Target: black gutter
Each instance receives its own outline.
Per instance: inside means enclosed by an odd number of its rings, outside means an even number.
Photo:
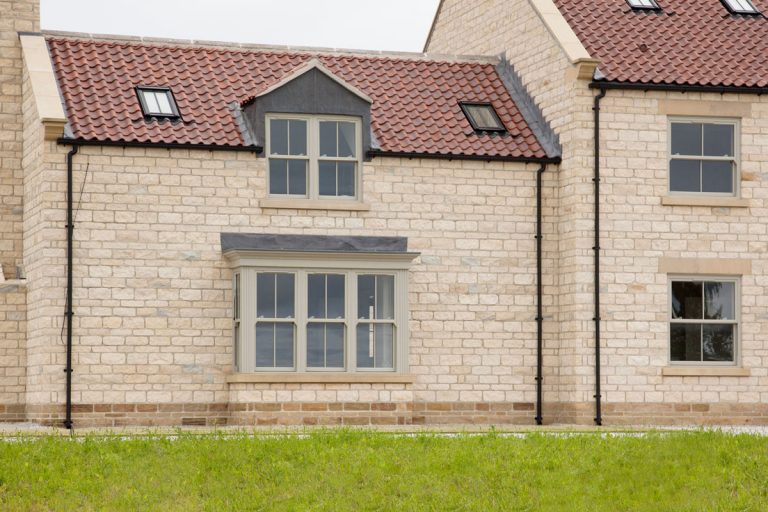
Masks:
[[[383,157],[406,158],[436,159],[453,160],[470,160],[493,161],[550,164],[558,164],[562,161],[560,157],[546,157],[542,158],[530,157],[519,157],[499,155],[476,155],[456,154],[434,153],[404,152],[377,150],[372,149],[366,152],[367,157]]]
[[[664,84],[610,81],[601,81],[592,81],[589,85],[590,88],[604,90],[612,89],[652,91],[692,92],[724,94],[728,93],[741,94],[755,94],[757,95],[768,94],[768,87],[732,86],[697,85],[677,84]]]
[[[61,145],[94,146],[111,146],[126,147],[149,148],[174,149],[218,150],[225,151],[247,152],[260,153],[264,150],[261,146],[218,145],[212,144],[165,143],[144,142],[134,141],[108,141],[77,139],[63,137],[56,140]]]
[[[537,392],[536,415],[535,420],[537,425],[542,425],[543,421],[542,413],[543,363],[543,309],[542,256],[542,176],[546,169],[546,164],[542,164],[537,171],[537,199],[536,232],[537,270],[537,314],[536,318],[537,326],[537,374],[536,378],[537,388]]]
[[[65,369],[66,377],[66,417],[64,423],[65,428],[72,429],[72,360],[72,329],[73,307],[73,233],[74,229],[73,212],[73,160],[74,156],[78,151],[78,145],[73,145],[71,150],[67,153],[67,222],[66,226],[67,232],[67,278],[66,293],[65,316],[67,336],[66,337],[66,365]]]
[[[606,95],[606,89],[600,89],[600,93],[594,97],[594,175],[593,179],[594,185],[594,244],[593,248],[594,254],[594,309],[595,335],[595,414],[594,420],[596,425],[602,425],[601,392],[600,324],[600,202],[600,102]]]

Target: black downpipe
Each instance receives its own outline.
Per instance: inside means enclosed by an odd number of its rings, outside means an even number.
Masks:
[[[65,428],[72,429],[72,348],[73,291],[73,233],[74,229],[73,212],[73,160],[74,156],[78,151],[78,145],[73,145],[71,150],[67,153],[67,222],[66,226],[67,232],[67,282],[65,312],[66,330],[67,334],[66,339],[66,365],[65,369],[66,377],[66,417],[64,423]]]
[[[594,185],[594,268],[594,309],[595,335],[595,414],[594,420],[596,425],[602,425],[601,392],[600,322],[600,225],[600,102],[606,95],[607,89],[601,88],[599,94],[594,97],[594,175],[593,179]]]
[[[537,326],[537,374],[536,378],[537,386],[537,392],[536,415],[535,420],[537,425],[542,425],[543,421],[542,413],[543,363],[543,309],[542,256],[542,176],[546,169],[546,164],[542,164],[537,172],[537,204],[536,237],[537,263],[537,314],[536,318]]]

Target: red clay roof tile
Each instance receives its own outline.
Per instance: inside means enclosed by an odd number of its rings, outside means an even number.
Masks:
[[[491,63],[439,61],[357,55],[319,54],[155,44],[49,37],[47,41],[58,82],[66,105],[68,120],[75,138],[89,140],[243,146],[244,140],[229,104],[240,103],[279,81],[309,59],[316,56],[331,72],[373,98],[371,113],[372,129],[382,151],[457,156],[528,158],[538,159],[547,157]],[[137,85],[171,86],[183,121],[145,120],[134,90]],[[459,107],[459,101],[491,102],[510,133],[502,136],[475,133]]]
[[[768,87],[768,20],[764,16],[732,15],[719,0],[656,0],[662,11],[633,11],[625,0],[555,0],[556,5],[592,56],[600,60],[599,70],[608,81],[692,85]],[[752,0],[755,7],[763,13],[768,9],[768,0]]]

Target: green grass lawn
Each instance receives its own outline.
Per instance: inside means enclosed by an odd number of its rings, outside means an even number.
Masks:
[[[343,430],[314,432],[305,436],[189,435],[137,439],[44,437],[0,442],[0,510],[155,510],[159,511],[296,510],[356,511],[361,510],[475,510],[534,511],[567,510],[643,511],[768,510],[768,438],[707,432],[649,434],[642,437],[623,436],[530,434],[522,438],[494,434],[448,437],[427,434],[408,436]]]

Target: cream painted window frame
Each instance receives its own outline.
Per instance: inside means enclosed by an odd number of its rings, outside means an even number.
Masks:
[[[737,118],[711,117],[700,116],[668,116],[667,121],[667,194],[672,197],[741,198],[741,183],[740,174],[741,162],[740,158],[741,148],[741,120]],[[728,124],[734,126],[734,158],[695,156],[676,156],[672,154],[672,123]],[[733,160],[733,184],[734,190],[732,194],[724,193],[671,191],[671,162],[672,158],[684,160],[688,159],[693,160],[728,161]]]
[[[233,263],[235,273],[240,274],[240,345],[235,348],[234,370],[239,373],[268,373],[309,374],[332,373],[361,374],[406,374],[408,370],[409,336],[408,323],[408,269],[414,254],[398,255],[373,255],[294,253],[276,253],[237,257]],[[257,273],[273,273],[290,273],[295,275],[294,286],[295,307],[294,311],[295,335],[293,369],[255,367],[256,295],[256,285]],[[307,313],[307,275],[316,273],[345,274],[345,368],[306,368],[306,326],[309,321]],[[356,329],[358,323],[369,323],[369,319],[357,319],[357,275],[394,275],[395,295],[394,323],[395,329],[393,368],[356,368]]]
[[[361,201],[362,191],[362,124],[359,117],[349,116],[319,115],[285,114],[266,114],[265,119],[266,163],[266,194],[269,199],[305,199],[315,201],[341,201],[353,203]],[[269,162],[271,158],[291,160],[307,160],[307,191],[306,195],[286,194],[270,194],[270,179]],[[276,155],[271,153],[271,120],[302,120],[307,122],[307,157],[292,155]],[[323,196],[319,194],[319,161],[344,161],[355,162],[355,196]],[[320,125],[322,121],[339,122],[352,122],[355,126],[355,157],[338,157],[332,158],[320,156]]]
[[[726,275],[692,274],[668,274],[667,296],[668,300],[667,311],[667,360],[669,366],[690,367],[739,367],[741,359],[741,333],[742,329],[741,310],[741,276]],[[735,284],[734,297],[735,318],[733,322],[699,320],[695,319],[683,320],[672,320],[672,282],[689,282],[693,281],[709,282],[729,282]],[[734,354],[733,361],[720,362],[716,361],[673,361],[671,355],[671,327],[673,323],[730,324],[735,324]]]

